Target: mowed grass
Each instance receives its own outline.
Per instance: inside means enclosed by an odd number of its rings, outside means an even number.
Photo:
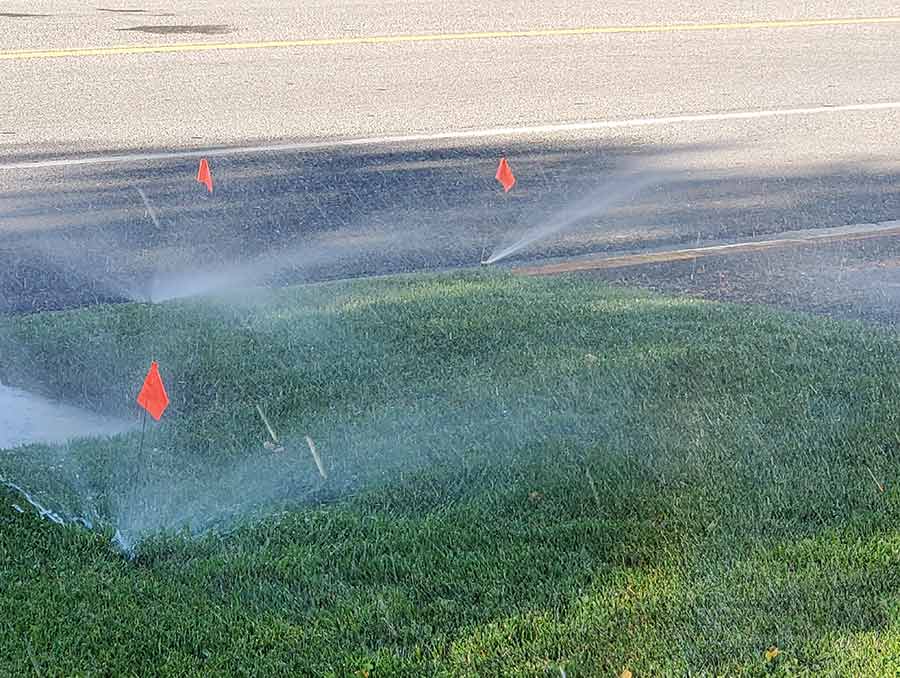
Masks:
[[[0,509],[0,670],[8,675],[479,675],[635,675],[892,675],[900,671],[900,497],[896,482],[900,448],[900,349],[895,336],[852,324],[606,287],[586,279],[524,280],[502,275],[469,274],[366,281],[290,289],[215,302],[119,306],[9,318],[0,322],[0,379],[109,412],[133,413],[133,398],[151,357],[160,360],[174,404],[150,435],[157,450],[191,457],[190,472],[207,467],[212,486],[222,465],[247,458],[266,468],[277,453],[291,459],[296,501],[227,534],[191,540],[172,536],[146,541],[130,561],[110,546],[107,534],[57,526],[11,509],[11,493]],[[78,443],[75,454],[102,458],[105,472],[127,466],[134,438]],[[256,405],[261,403],[286,441],[285,453],[268,452]],[[322,480],[299,442],[306,433],[317,439],[330,476]]]

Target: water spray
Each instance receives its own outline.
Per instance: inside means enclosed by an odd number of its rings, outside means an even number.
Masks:
[[[323,479],[327,479],[327,474],[321,459],[317,451],[314,441],[308,436],[304,436],[309,449],[320,475]]]
[[[636,194],[651,184],[658,183],[664,178],[663,174],[656,172],[632,170],[623,175],[613,177],[597,191],[583,198],[556,214],[544,215],[539,222],[525,229],[516,240],[481,262],[484,265],[495,263],[523,249],[528,246],[569,229],[591,218],[597,218],[613,208],[633,199]]]
[[[160,229],[160,225],[156,215],[144,191],[139,187],[135,187],[141,197],[146,209],[148,214],[153,222],[155,227],[159,230]]]

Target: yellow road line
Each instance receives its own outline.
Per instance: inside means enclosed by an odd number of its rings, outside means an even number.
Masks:
[[[33,49],[0,51],[0,60],[13,60],[138,54],[293,48],[326,46],[371,45],[520,38],[588,36],[608,34],[651,33],[800,28],[814,27],[900,24],[900,17],[858,17],[850,18],[760,21],[725,23],[695,23],[652,25],[595,27],[435,34],[371,36],[333,38],[318,38],[229,43],[221,42],[120,46],[62,49]]]
[[[513,273],[529,276],[537,276],[597,270],[604,270],[695,259],[739,253],[757,252],[774,249],[859,240],[900,235],[900,225],[892,228],[880,228],[867,231],[819,235],[810,234],[805,237],[779,239],[648,253],[613,256],[604,258],[569,261],[543,265],[519,267],[513,269]]]

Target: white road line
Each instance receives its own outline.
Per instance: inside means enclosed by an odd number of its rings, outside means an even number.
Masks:
[[[0,170],[20,170],[102,164],[140,162],[274,152],[305,151],[334,148],[391,145],[408,143],[525,136],[671,125],[721,121],[821,115],[838,113],[900,110],[900,101],[890,102],[747,111],[593,121],[513,127],[502,127],[432,133],[354,138],[295,143],[142,153],[132,153],[74,158],[63,158],[0,164]]]

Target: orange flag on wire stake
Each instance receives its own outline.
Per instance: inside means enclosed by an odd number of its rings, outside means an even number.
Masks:
[[[515,177],[505,157],[500,159],[500,162],[496,174],[496,178],[502,185],[505,192],[509,192],[512,189],[516,182]]]
[[[169,399],[163,384],[158,368],[158,363],[153,361],[148,372],[143,385],[137,399],[138,404],[146,410],[156,421],[160,420],[169,403]]]
[[[208,161],[204,158],[200,160],[197,178],[197,181],[205,185],[210,193],[213,191],[213,183]]]

